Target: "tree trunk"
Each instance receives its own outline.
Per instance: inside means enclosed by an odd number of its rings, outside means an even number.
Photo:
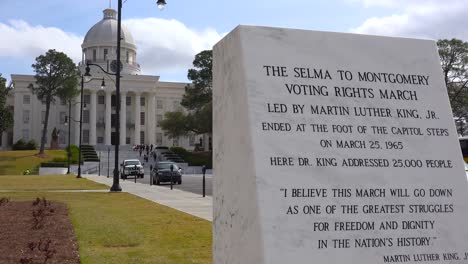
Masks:
[[[38,154],[41,155],[45,154],[44,149],[45,151],[45,146],[47,134],[47,130],[48,124],[49,113],[51,101],[50,97],[47,97],[46,100],[46,110],[44,123],[42,135],[41,142],[40,150]]]

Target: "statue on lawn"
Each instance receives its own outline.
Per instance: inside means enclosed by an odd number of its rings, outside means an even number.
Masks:
[[[52,132],[51,149],[59,149],[58,139],[59,137],[59,131],[54,127],[53,131]]]

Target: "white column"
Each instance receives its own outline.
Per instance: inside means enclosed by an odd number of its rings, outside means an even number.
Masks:
[[[156,116],[155,112],[156,102],[155,95],[154,93],[150,93],[148,97],[149,97],[148,108],[148,117],[147,117],[149,129],[148,130],[148,138],[149,144],[154,144],[156,143],[155,138],[156,120]]]
[[[90,133],[89,144],[95,146],[96,144],[97,135],[96,134],[96,120],[97,96],[97,91],[93,90],[90,90],[91,94],[90,99]]]
[[[79,96],[75,98],[74,104],[75,112],[73,116],[71,117],[74,119],[70,119],[69,122],[70,125],[73,124],[74,130],[73,129],[75,138],[74,143],[77,147],[79,144],[79,122],[78,122],[80,118],[80,100],[81,100],[80,96]]]
[[[105,100],[105,145],[111,145],[111,93],[110,91],[106,91]]]
[[[135,95],[135,129],[134,144],[140,144],[140,114],[141,110],[140,103],[140,95],[141,94],[137,93]]]
[[[2,141],[2,145],[3,149],[6,149],[8,146],[8,134],[7,132],[3,132]]]
[[[120,94],[121,98],[120,103],[121,101],[120,107],[121,105],[120,112],[120,145],[126,145],[126,95],[127,93],[123,91],[121,91]]]

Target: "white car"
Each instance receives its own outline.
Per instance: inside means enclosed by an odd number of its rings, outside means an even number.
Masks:
[[[122,164],[121,163],[122,168],[121,173],[121,178],[125,180],[128,176],[132,176],[142,178],[144,177],[144,169],[141,163],[138,159],[127,159],[129,160],[124,160]]]

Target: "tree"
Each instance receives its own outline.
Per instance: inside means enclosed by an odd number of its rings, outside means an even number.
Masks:
[[[0,128],[0,139],[3,132],[12,127],[13,123],[13,111],[12,107],[7,105],[6,103],[10,89],[6,87],[6,79],[2,77],[1,73],[0,76]]]
[[[207,103],[211,103],[212,97],[212,50],[206,50],[197,54],[193,62],[193,66],[197,68],[193,69],[188,69],[188,79],[192,81],[192,84],[187,85],[184,96],[181,102],[181,105],[190,110],[199,110],[203,108]]]
[[[30,84],[30,88],[37,98],[45,102],[46,108],[45,119],[42,134],[40,149],[38,155],[43,155],[47,134],[46,136],[51,103],[54,103],[57,97],[63,100],[68,100],[78,93],[77,87],[78,81],[78,74],[75,63],[64,53],[52,49],[47,51],[45,55],[41,55],[36,58],[36,63],[32,65],[35,72],[36,86]]]
[[[197,54],[193,62],[194,69],[188,69],[188,79],[192,81],[192,84],[187,85],[185,88],[185,93],[180,104],[187,110],[185,114],[183,111],[167,112],[164,120],[159,122],[159,124],[166,133],[172,138],[180,136],[184,136],[190,133],[197,134],[212,134],[212,50],[206,50]]]
[[[442,70],[447,88],[450,102],[452,109],[453,115],[459,131],[459,134],[463,135],[465,130],[465,126],[464,124],[468,118],[468,42],[464,42],[461,40],[455,39],[447,40],[449,39],[444,39],[437,42],[438,49],[441,61]]]

